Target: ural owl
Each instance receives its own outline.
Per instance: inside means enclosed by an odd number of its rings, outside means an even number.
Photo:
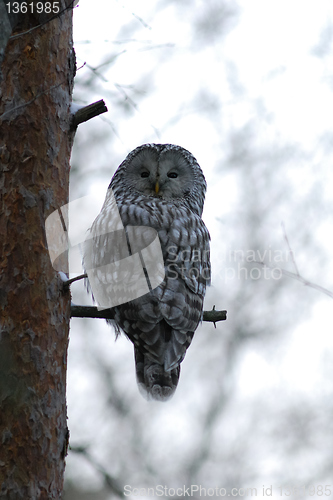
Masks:
[[[210,283],[209,234],[201,218],[206,188],[206,182],[200,166],[190,152],[179,146],[167,144],[146,144],[132,150],[113,175],[102,210],[93,223],[86,241],[91,242],[84,248],[84,263],[90,281],[102,287],[104,296],[112,295],[117,299],[104,307],[114,307],[116,330],[124,332],[134,345],[137,381],[141,392],[149,399],[165,400],[172,396],[177,386],[180,372],[180,365],[191,342],[195,331],[202,319],[203,303],[206,287]],[[137,262],[148,283],[148,288],[140,288]],[[113,266],[112,271],[105,271],[105,267],[111,261]],[[131,285],[121,285],[125,279],[132,279]],[[151,255],[143,253],[149,246]],[[134,263],[134,256],[141,258]]]

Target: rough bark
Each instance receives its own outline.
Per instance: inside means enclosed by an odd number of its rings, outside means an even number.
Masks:
[[[63,291],[62,281],[53,268],[48,254],[45,231],[45,218],[68,201],[69,179],[69,161],[72,142],[70,105],[75,67],[72,45],[72,10],[68,9],[58,17],[30,32],[9,40],[1,70],[3,78],[0,89],[0,358],[0,499],[57,499],[61,496],[68,438],[66,404],[66,371],[70,310],[70,294]],[[40,18],[27,14],[22,22],[17,22],[14,34],[40,24]]]

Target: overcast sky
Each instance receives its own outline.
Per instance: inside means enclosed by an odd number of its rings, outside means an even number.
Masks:
[[[80,126],[74,147],[73,164],[80,167],[81,182],[71,187],[72,198],[92,194],[101,205],[109,182],[118,165],[132,149],[145,142],[176,143],[191,151],[198,160],[205,174],[208,186],[204,220],[212,235],[213,286],[207,295],[206,310],[216,303],[216,296],[225,298],[220,308],[228,308],[228,287],[233,290],[233,284],[220,278],[227,265],[225,255],[241,248],[242,238],[237,235],[237,225],[228,226],[228,220],[237,220],[235,213],[244,218],[241,205],[247,206],[241,181],[247,169],[230,168],[230,158],[236,158],[231,141],[249,127],[254,164],[263,161],[262,172],[272,168],[272,184],[287,183],[296,199],[282,199],[269,216],[261,221],[266,243],[264,250],[289,250],[281,224],[285,227],[302,275],[333,291],[333,268],[325,263],[325,273],[321,272],[319,256],[297,240],[296,224],[307,226],[315,241],[319,242],[326,257],[332,253],[332,150],[330,146],[333,110],[332,76],[333,4],[331,0],[243,0],[223,2],[225,8],[221,15],[218,2],[198,0],[180,2],[148,0],[144,2],[99,0],[95,2],[81,0],[74,12],[74,42],[78,66],[87,63],[78,73],[78,85],[74,92],[74,101],[85,104],[104,98],[110,113]],[[332,300],[314,290],[311,301],[313,306],[299,314],[286,343],[277,345],[276,356],[267,358],[267,353],[250,344],[238,368],[237,388],[239,400],[258,397],[262,392],[289,386],[299,394],[314,396],[318,389],[331,394],[331,380],[326,378],[327,362],[332,359],[333,349],[332,325]],[[82,376],[80,390],[78,372],[75,368],[69,378],[69,398],[83,397],[91,383]],[[274,159],[286,145],[303,152],[294,162],[292,155],[286,157],[285,166],[275,173]],[[69,414],[76,440],[86,432],[78,429],[79,416],[69,402]],[[185,428],[179,416],[178,395],[164,413]],[[72,351],[84,349],[77,339],[79,324],[72,320]],[[269,207],[269,200],[276,195],[264,186],[257,202]],[[297,197],[304,206],[305,219],[292,212]],[[323,206],[311,216],[306,198]],[[291,290],[297,308],[297,295],[305,285],[298,283]],[[127,97],[129,109],[127,115],[118,103]],[[125,342],[115,344],[121,353],[131,348]],[[107,327],[103,325],[100,339],[108,338]],[[273,462],[265,477],[275,470]],[[92,68],[97,68],[98,76],[93,78]],[[112,58],[113,64],[99,66]],[[115,350],[111,340],[106,349]],[[265,298],[259,304],[265,312]],[[289,260],[289,270],[296,271]],[[271,144],[270,158],[266,151]],[[244,153],[245,162],[251,160]],[[265,151],[262,161],[259,153]],[[318,182],[318,192],[313,191]],[[90,87],[83,84],[92,81]]]

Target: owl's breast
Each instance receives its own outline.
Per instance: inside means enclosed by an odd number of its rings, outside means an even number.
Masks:
[[[160,198],[141,196],[134,197],[136,198],[126,200],[126,204],[117,202],[120,216],[124,226],[134,225],[135,226],[146,226],[151,227],[157,230],[171,227],[173,220],[179,216],[181,211],[175,205]]]

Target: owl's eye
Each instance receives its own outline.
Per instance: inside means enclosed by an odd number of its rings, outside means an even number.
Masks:
[[[170,172],[166,175],[170,178],[177,178],[178,176],[179,175],[175,172]]]
[[[145,171],[144,171],[142,172],[141,173],[141,178],[148,178],[149,176],[149,172]]]

